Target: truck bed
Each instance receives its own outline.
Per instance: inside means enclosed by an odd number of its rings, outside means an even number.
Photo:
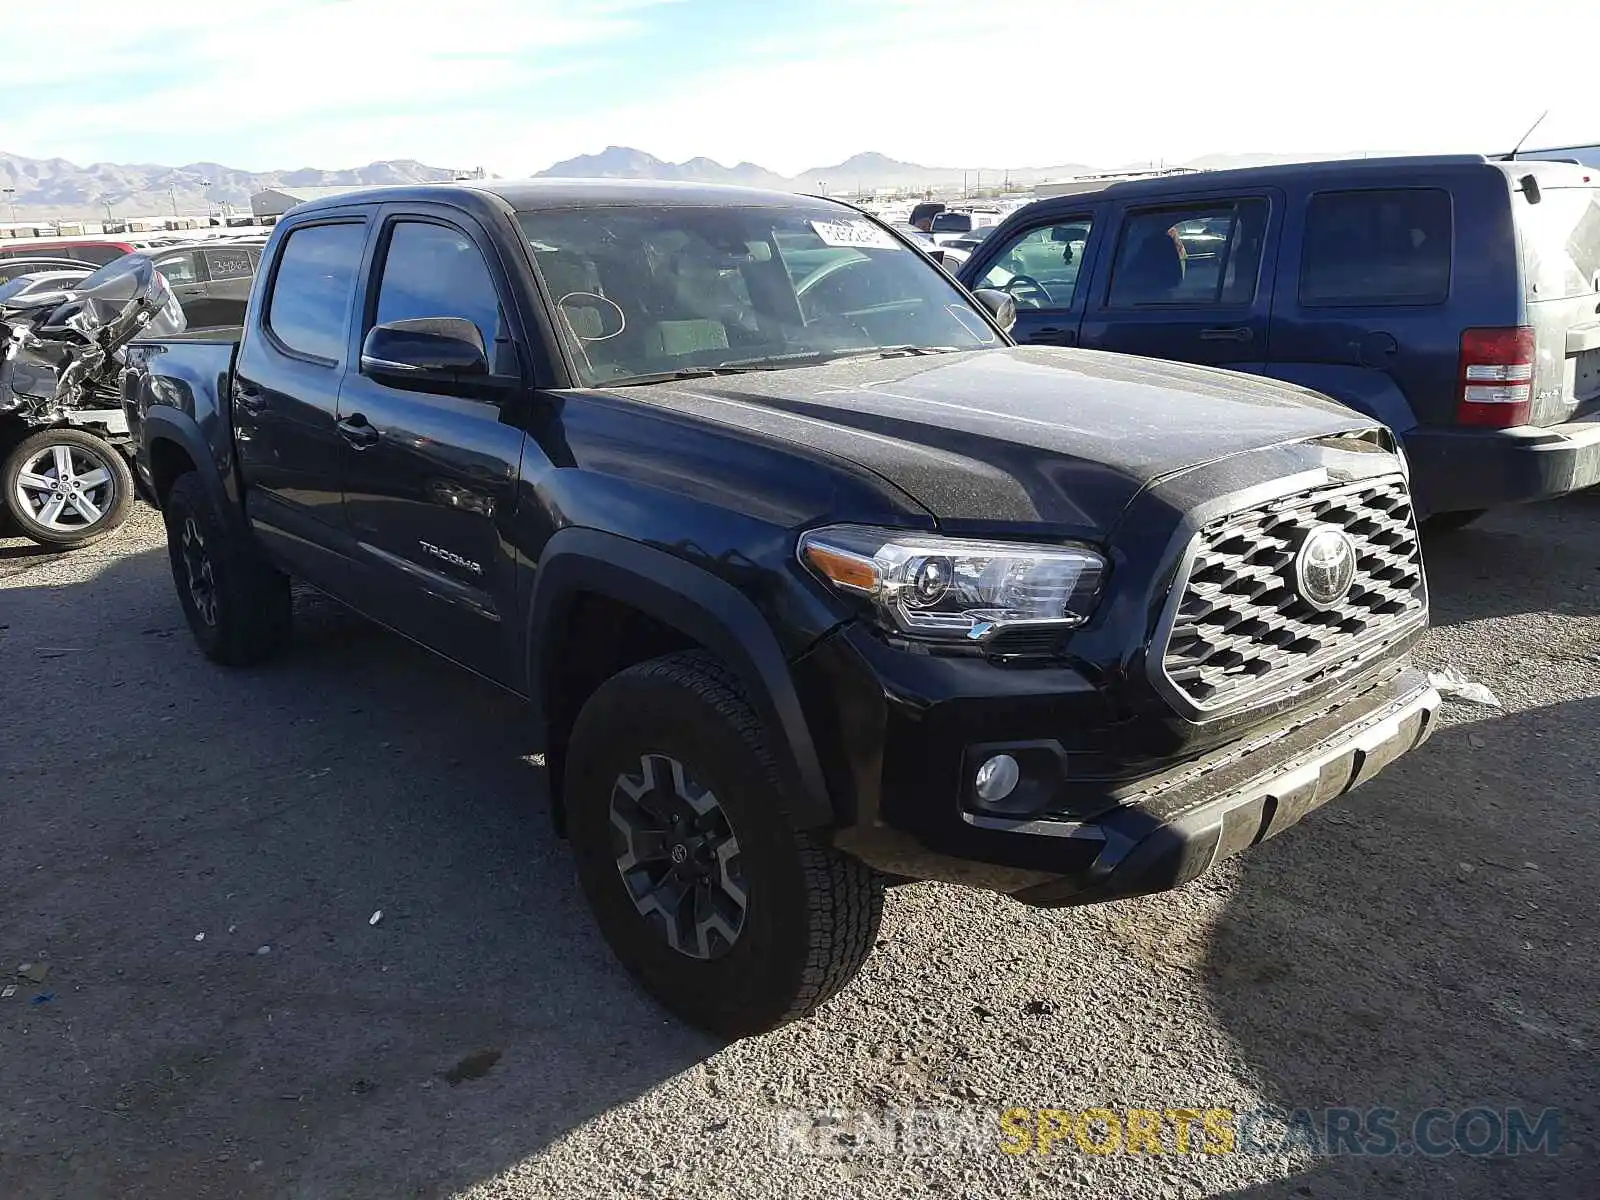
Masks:
[[[214,344],[236,343],[240,341],[242,334],[242,326],[220,326],[187,331],[177,334],[136,339],[131,345],[174,343],[191,343]]]

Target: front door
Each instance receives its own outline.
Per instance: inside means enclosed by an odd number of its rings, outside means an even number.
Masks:
[[[239,464],[246,486],[246,506],[258,532],[299,574],[337,595],[344,591],[349,543],[344,520],[340,475],[344,445],[336,428],[338,396],[349,350],[355,286],[365,246],[368,225],[356,216],[297,226],[281,244],[262,319],[241,344],[233,382],[232,411]]]
[[[1081,328],[1080,344],[1088,348],[1241,369],[1265,363],[1271,312],[1271,282],[1283,205],[1276,192],[1266,188],[1255,192],[1125,207],[1119,211],[1108,284],[1098,283]]]
[[[1091,212],[1052,217],[1013,232],[998,242],[993,234],[974,254],[981,259],[972,275],[971,287],[1007,291],[1015,301],[1018,318],[1011,335],[1021,343],[1064,346],[1077,345],[1084,296],[1092,271],[1090,256],[1094,221]]]
[[[206,328],[208,324],[201,315],[208,289],[208,283],[202,256],[198,249],[187,248],[182,250],[159,255],[154,258],[154,266],[166,278],[173,294],[180,302],[189,328]]]
[[[424,317],[464,317],[476,323],[491,357],[492,378],[467,395],[403,388],[362,374],[357,364],[347,374],[340,398],[339,427],[343,438],[345,509],[356,547],[356,604],[372,616],[500,683],[515,682],[515,565],[501,537],[515,505],[527,403],[504,313],[511,310],[484,252],[488,239],[451,218],[423,219],[410,213],[391,218],[383,228],[361,332],[381,323]]]

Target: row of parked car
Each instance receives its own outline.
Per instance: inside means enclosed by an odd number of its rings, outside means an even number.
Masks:
[[[227,236],[187,243],[164,238],[161,244],[101,238],[26,243],[0,249],[0,304],[27,296],[70,291],[74,282],[127,253],[140,252],[151,256],[157,269],[165,276],[182,305],[189,324],[193,329],[240,324],[265,240],[264,236]]]

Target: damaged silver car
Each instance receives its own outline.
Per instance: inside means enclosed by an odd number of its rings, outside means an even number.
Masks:
[[[128,463],[128,425],[120,404],[119,380],[126,345],[140,335],[168,336],[186,330],[184,314],[166,279],[143,254],[129,254],[82,278],[51,281],[51,287],[26,274],[0,286],[0,494],[20,533],[44,546],[63,549],[81,547],[110,533],[126,519],[135,494]]]

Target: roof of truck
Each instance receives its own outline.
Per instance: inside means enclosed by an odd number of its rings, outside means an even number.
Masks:
[[[433,184],[386,186],[358,189],[319,199],[298,207],[295,212],[373,202],[427,202],[452,197],[457,201],[486,193],[499,198],[515,211],[594,206],[774,206],[822,208],[840,207],[832,200],[780,191],[727,185],[626,179],[552,179],[517,181],[475,180]]]

